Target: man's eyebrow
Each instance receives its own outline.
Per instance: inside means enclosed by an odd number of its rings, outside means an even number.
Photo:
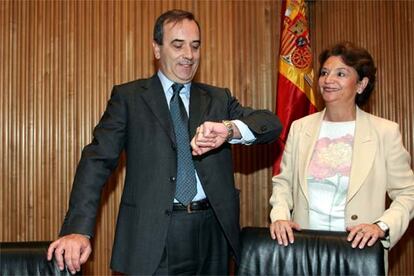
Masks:
[[[175,39],[171,41],[171,44],[177,42],[181,43],[185,41],[186,40],[180,39]],[[195,40],[191,41],[191,43],[200,43],[201,45],[201,40]]]
[[[171,43],[180,42],[184,42],[184,40],[182,39],[175,39],[171,41]]]

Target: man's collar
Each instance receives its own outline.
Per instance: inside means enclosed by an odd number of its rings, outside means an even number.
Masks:
[[[165,76],[161,70],[158,70],[157,74],[160,80],[163,87],[164,92],[167,93],[174,82]],[[189,97],[189,95],[191,86],[191,82],[184,84],[185,89],[182,91],[180,92],[183,93],[188,97]]]

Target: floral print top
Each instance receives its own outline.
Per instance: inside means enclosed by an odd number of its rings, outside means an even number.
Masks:
[[[351,168],[355,125],[355,121],[343,122],[333,122],[323,121],[320,132],[308,169],[308,174],[307,178],[309,197],[309,225],[311,229],[338,231],[345,231],[345,216],[344,212]]]

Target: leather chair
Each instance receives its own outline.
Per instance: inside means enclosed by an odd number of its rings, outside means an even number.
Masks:
[[[295,242],[286,247],[278,245],[277,241],[272,240],[268,228],[256,228],[248,227],[243,229],[241,234],[242,244],[241,260],[237,274],[240,275],[385,275],[384,260],[384,250],[380,241],[371,247],[366,247],[363,249],[354,249],[346,239],[348,233],[342,232],[337,232],[306,230],[295,232]]]
[[[0,275],[71,275],[69,271],[65,268],[65,271],[60,271],[54,259],[52,261],[48,261],[46,255],[48,247],[51,242],[49,241],[35,241],[31,242],[0,242]],[[75,274],[80,276],[80,273]]]

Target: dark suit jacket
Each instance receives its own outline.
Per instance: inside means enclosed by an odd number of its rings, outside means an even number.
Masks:
[[[70,199],[69,208],[61,230],[61,235],[72,233],[80,233],[92,236],[102,187],[117,164],[121,152],[125,149],[127,158],[125,184],[121,200],[111,263],[111,268],[116,271],[132,274],[152,274],[159,264],[165,245],[175,191],[176,161],[176,149],[174,132],[166,99],[159,79],[155,74],[152,78],[134,81],[114,87],[108,106],[95,130],[93,142],[84,148],[76,173]],[[265,110],[254,110],[242,107],[230,94],[229,90],[198,83],[192,83],[190,95],[190,137],[194,136],[197,126],[206,121],[215,121],[239,119],[249,126],[258,139],[254,143],[266,143],[274,141],[281,131],[281,124],[275,115]],[[207,196],[222,228],[237,259],[239,258],[239,203],[238,194],[234,186],[232,158],[230,145],[226,143],[222,146],[199,157],[194,157],[195,166]]]

